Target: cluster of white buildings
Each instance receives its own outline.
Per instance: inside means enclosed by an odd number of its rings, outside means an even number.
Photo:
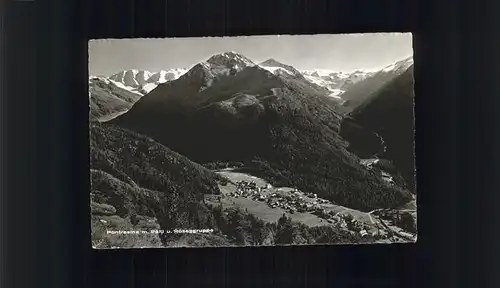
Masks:
[[[271,208],[280,208],[291,214],[296,213],[311,213],[325,220],[330,224],[349,231],[354,234],[359,234],[364,237],[369,235],[374,236],[378,235],[383,236],[384,232],[376,230],[357,220],[350,214],[337,213],[333,211],[328,211],[320,204],[327,204],[332,202],[318,197],[315,193],[305,193],[295,189],[291,190],[289,194],[283,194],[274,192],[270,194],[271,185],[259,186],[254,182],[240,181],[236,183],[237,187],[235,191],[228,195],[235,198],[242,197],[265,203]]]

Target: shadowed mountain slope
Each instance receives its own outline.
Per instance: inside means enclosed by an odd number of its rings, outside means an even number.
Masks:
[[[99,120],[99,119],[119,112],[123,112],[131,108],[133,104],[142,96],[140,95],[129,91],[120,87],[115,83],[104,78],[91,78],[89,81],[89,102],[90,110],[89,114],[90,120]]]
[[[392,161],[396,167],[400,170],[410,189],[415,191],[414,132],[414,93],[413,66],[409,66],[408,70],[385,85],[373,94],[371,98],[358,106],[354,111],[352,111],[342,125],[342,134],[351,144],[350,149],[361,157],[367,158],[375,154],[382,158],[386,158]],[[386,150],[384,153],[378,135],[383,139]]]
[[[350,85],[346,92],[342,94],[343,104],[342,103],[344,113],[350,113],[358,106],[375,96],[378,90],[398,76],[405,72],[413,63],[413,57],[409,57],[392,64],[362,80]]]
[[[238,61],[217,61],[217,66],[209,61],[198,64],[177,80],[160,85],[139,101],[126,113],[111,122],[148,136],[199,163],[205,164],[217,162],[240,162],[253,169],[263,177],[276,184],[291,186],[314,193],[343,205],[362,210],[396,206],[406,202],[409,198],[409,193],[398,188],[386,185],[382,180],[359,165],[359,159],[345,149],[346,143],[339,135],[341,118],[335,111],[335,102],[327,95],[328,89],[312,84],[303,77],[297,77],[283,73],[274,74],[258,66],[249,64],[244,58],[226,54],[225,57],[235,57]]]

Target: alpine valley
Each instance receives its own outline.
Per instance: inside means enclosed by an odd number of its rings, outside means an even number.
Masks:
[[[182,68],[162,71],[126,70],[107,77],[89,77],[89,94],[92,239],[94,248],[178,247],[312,244],[387,243],[416,241],[416,198],[413,144],[413,56],[396,62],[379,71],[369,72],[360,70],[348,72],[318,70],[302,71],[272,58],[258,63],[236,52],[225,52],[211,57],[187,69]],[[129,235],[105,233],[112,229],[155,231],[164,232]],[[196,229],[210,233],[172,233],[177,229]]]

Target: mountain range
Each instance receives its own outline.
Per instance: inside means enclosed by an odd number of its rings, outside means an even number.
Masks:
[[[310,81],[319,85],[328,88],[332,92],[331,96],[341,99],[343,98],[340,96],[354,84],[367,78],[373,75],[373,72],[368,72],[357,70],[351,73],[316,70],[310,71],[303,71],[304,76]]]
[[[317,85],[325,88],[329,91],[328,95],[339,101],[342,107],[338,110],[342,113],[348,113],[365,100],[373,92],[380,88],[383,84],[388,82],[396,76],[404,72],[413,62],[413,57],[409,57],[384,67],[379,71],[372,71],[356,70],[352,72],[343,72],[320,69],[299,71],[292,66],[283,64],[274,59],[269,59],[258,64],[261,67],[273,73],[286,73],[300,78],[302,77],[308,81]],[[180,68],[164,70],[153,72],[147,70],[131,69],[118,72],[108,77],[90,77],[95,78],[106,79],[114,84],[119,88],[127,90],[137,94],[144,95],[150,92],[159,85],[179,78],[190,69]],[[225,54],[238,54],[234,52],[228,52]]]
[[[177,79],[178,78],[187,71],[187,69],[179,68],[178,69],[162,70],[158,72],[152,72],[145,70],[140,70],[134,69],[126,70],[116,73],[108,78],[122,84],[130,89],[130,90],[140,92],[138,93],[144,94],[148,93],[153,89],[160,84]]]
[[[272,72],[263,67],[284,67],[272,60],[257,66],[247,58],[236,53],[225,53],[215,55],[206,61],[196,65],[178,79],[159,86],[143,97],[126,113],[110,121],[110,123],[148,136],[198,163],[205,164],[216,162],[239,162],[261,172],[266,179],[273,183],[292,186],[315,193],[342,205],[362,210],[401,204],[409,195],[395,187],[387,187],[382,180],[365,172],[356,156],[345,149],[347,144],[340,134],[341,116],[337,113],[335,103],[329,95],[328,89],[310,82],[301,74],[285,66],[290,73],[275,68]],[[368,192],[367,186],[373,187]]]
[[[108,207],[121,225],[133,228],[137,215],[166,230],[175,227],[213,227],[226,232],[204,237],[199,242],[223,245],[237,241],[226,235],[235,232],[221,223],[218,214],[204,204],[203,195],[219,193],[225,179],[212,171],[230,166],[239,167],[246,173],[259,177],[278,187],[293,187],[316,195],[333,203],[365,212],[377,209],[398,207],[412,201],[414,180],[408,171],[413,169],[413,121],[413,101],[413,81],[413,58],[405,59],[378,72],[329,73],[325,75],[319,71],[300,71],[273,58],[257,63],[238,53],[227,52],[214,55],[186,70],[179,70],[175,73],[127,70],[106,78],[93,77],[89,81],[90,117],[103,123],[91,122],[91,153],[92,199],[94,207]],[[405,180],[388,184],[381,175],[366,168],[362,163],[365,158],[386,158],[386,169],[397,177],[399,172]],[[94,213],[93,226],[101,226],[102,214]],[[163,243],[177,243],[182,240],[170,237],[161,239]],[[247,220],[258,226],[260,233],[264,230],[257,220]]]
[[[387,66],[379,71],[370,75],[361,81],[354,83],[342,95],[342,113],[348,113],[355,109],[359,105],[372,98],[381,87],[406,71],[409,67],[413,65],[414,61],[412,56]]]

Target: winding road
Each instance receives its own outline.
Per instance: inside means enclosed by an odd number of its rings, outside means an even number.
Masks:
[[[383,147],[383,153],[386,153],[387,149],[387,145],[386,145],[385,141],[381,135],[376,132],[373,132],[376,137],[380,140],[381,144]]]

